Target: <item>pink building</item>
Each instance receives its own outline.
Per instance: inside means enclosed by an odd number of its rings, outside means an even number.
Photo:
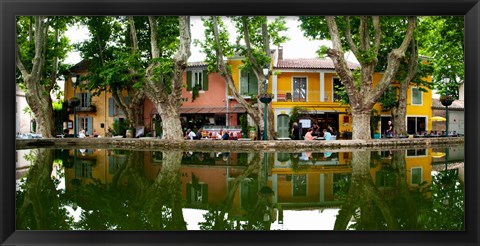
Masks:
[[[217,73],[208,74],[206,62],[194,62],[189,64],[184,79],[185,86],[182,90],[182,96],[184,100],[180,113],[183,131],[189,128],[193,130],[202,127],[210,128],[215,131],[225,127],[236,128],[240,125],[239,116],[247,111],[234,100],[227,99],[227,88],[225,79]],[[151,101],[147,98],[144,104],[144,120],[147,133],[154,129],[158,132],[161,125],[159,116],[157,110]]]

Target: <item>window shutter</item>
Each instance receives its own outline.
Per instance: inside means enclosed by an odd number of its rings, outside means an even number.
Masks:
[[[248,73],[244,71],[246,70],[244,69],[241,70],[240,83],[240,94],[244,95],[247,94],[248,94]]]
[[[93,128],[92,130],[93,126],[93,119],[92,117],[88,117],[87,121],[88,120],[87,124],[88,122],[88,129],[87,133],[90,135],[94,134],[93,133]]]
[[[111,154],[109,157],[109,174],[113,174],[115,171],[115,167],[114,158]]]
[[[203,204],[207,204],[208,202],[208,184],[201,184],[202,190],[202,202]]]
[[[186,196],[187,204],[190,204],[191,203],[192,191],[192,185],[193,184],[187,183],[186,188]]]
[[[89,107],[90,105],[91,107],[91,93],[89,92],[87,92],[87,103],[86,101],[85,106]]]
[[[258,80],[255,74],[252,70],[249,74],[249,82],[248,89],[250,94],[258,95]]]
[[[114,115],[114,100],[111,96],[108,100],[108,108],[109,110],[108,115],[109,117],[113,117]]]
[[[187,71],[187,91],[191,91],[192,89],[192,71]]]
[[[203,70],[203,84],[202,88],[204,91],[208,90],[208,72],[207,70]]]

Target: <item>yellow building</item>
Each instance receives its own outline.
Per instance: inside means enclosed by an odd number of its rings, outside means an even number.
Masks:
[[[270,79],[269,89],[275,96],[272,102],[272,106],[275,120],[274,125],[279,137],[288,137],[288,131],[289,116],[293,107],[297,106],[305,108],[307,111],[302,120],[304,131],[316,122],[321,127],[325,127],[331,125],[336,128],[339,132],[352,132],[352,117],[349,113],[349,105],[341,105],[335,100],[339,98],[338,92],[335,88],[335,85],[341,85],[340,80],[334,69],[334,65],[330,58],[322,59],[314,58],[304,59],[283,59],[281,47],[273,56],[273,74]],[[405,130],[410,134],[431,130],[431,121],[429,120],[432,116],[431,110],[432,100],[431,90],[424,92],[413,86],[410,85],[407,96],[407,110],[406,121],[407,125]],[[379,130],[384,133],[388,121],[391,117],[389,112],[381,112],[381,106],[377,103],[374,107],[382,114]],[[373,83],[376,84],[382,78],[382,73],[375,73]],[[359,68],[359,64],[348,62],[349,67],[353,70]]]
[[[92,135],[95,130],[99,136],[103,137],[107,135],[109,127],[112,127],[114,120],[119,119],[121,120],[125,118],[125,114],[114,101],[110,92],[106,91],[102,91],[97,95],[93,95],[93,92],[82,87],[84,85],[89,82],[83,78],[87,73],[88,62],[82,61],[71,68],[70,72],[67,76],[64,87],[64,100],[67,101],[74,97],[80,98],[80,105],[76,107],[77,129],[77,134],[82,129],[86,130],[87,135]],[[63,127],[68,129],[70,134],[74,135],[74,119],[73,108],[69,108],[69,122]],[[72,78],[74,75],[77,79],[76,84],[77,84],[76,88],[73,87]],[[122,96],[126,96],[126,90]]]

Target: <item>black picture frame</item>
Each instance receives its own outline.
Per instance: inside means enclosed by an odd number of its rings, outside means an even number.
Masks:
[[[1,164],[0,173],[0,245],[194,245],[371,245],[479,245],[479,212],[478,179],[480,175],[478,167],[480,151],[478,141],[480,137],[478,129],[479,117],[480,92],[478,85],[479,80],[480,38],[480,5],[478,0],[351,0],[302,0],[298,1],[274,0],[255,1],[251,0],[196,0],[146,0],[140,1],[128,0],[109,0],[97,1],[77,0],[73,1],[43,0],[0,0],[1,35],[0,64],[0,113]],[[369,232],[317,231],[222,232],[190,231],[186,232],[108,231],[97,232],[49,231],[15,231],[15,224],[15,100],[15,64],[14,60],[15,22],[15,15],[261,15],[465,15],[465,79],[466,83],[465,98],[465,191],[466,204],[465,231],[458,232],[390,231]]]

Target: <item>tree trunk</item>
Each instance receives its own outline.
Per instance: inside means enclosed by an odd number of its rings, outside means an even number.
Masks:
[[[148,203],[147,213],[150,214],[150,221],[154,224],[163,219],[156,218],[158,211],[164,206],[170,209],[172,217],[170,218],[172,223],[162,222],[160,223],[159,227],[165,227],[169,230],[186,230],[186,223],[183,216],[182,195],[180,170],[183,153],[179,151],[172,151],[168,152],[163,152],[162,165],[161,171],[155,180],[149,193],[152,199]]]
[[[41,82],[44,69],[46,53],[46,47],[48,22],[45,22],[45,16],[35,16],[35,31],[34,35],[35,55],[32,62],[30,71],[24,66],[18,44],[16,44],[16,64],[22,75],[25,85],[27,89],[25,94],[27,102],[33,113],[37,124],[36,132],[42,134],[42,137],[49,138],[53,137],[55,127],[54,122],[52,100],[50,96],[50,92],[53,87],[53,84],[41,85]]]
[[[352,110],[353,122],[353,134],[352,139],[370,139],[370,116],[372,108],[378,99],[388,87],[397,71],[401,60],[404,56],[407,48],[411,41],[416,25],[416,17],[408,17],[408,25],[404,39],[400,47],[391,51],[388,56],[388,63],[383,75],[377,85],[373,86],[373,78],[374,68],[378,60],[377,57],[380,45],[381,31],[378,17],[372,17],[375,32],[374,49],[370,49],[371,40],[368,31],[368,21],[366,17],[361,17],[359,32],[360,40],[360,46],[358,50],[352,39],[352,35],[350,32],[349,20],[347,20],[346,38],[351,49],[357,57],[364,57],[357,52],[374,51],[375,57],[367,59],[360,59],[361,71],[360,85],[357,85],[351,71],[347,65],[344,55],[340,34],[334,16],[325,16],[326,19],[333,48],[327,51],[327,55],[332,59],[337,73],[341,79],[349,98]]]
[[[162,65],[158,62],[154,61],[146,70],[146,81],[144,85],[144,90],[146,94],[155,105],[162,119],[163,134],[162,138],[172,140],[182,140],[183,136],[180,119],[180,115],[179,111],[182,103],[182,90],[183,78],[187,65],[187,61],[191,54],[190,47],[191,42],[190,23],[190,17],[186,16],[179,16],[180,43],[179,48],[173,59],[173,78],[169,81],[164,81],[161,75],[156,74],[153,70]],[[160,58],[160,51],[158,46],[157,27],[156,19],[150,15],[149,19],[151,31],[151,39],[152,55],[154,59]]]
[[[406,116],[406,111],[407,99],[408,87],[411,82],[415,76],[417,72],[418,68],[418,51],[415,39],[412,39],[410,45],[410,58],[408,64],[408,70],[407,75],[404,81],[400,81],[400,89],[398,101],[397,106],[392,108],[392,112],[394,129],[394,133],[399,134],[403,134],[406,130],[406,124],[405,120]]]
[[[357,110],[358,109],[352,107],[352,139],[371,139],[371,130],[370,126],[371,112],[369,109],[365,109]]]

